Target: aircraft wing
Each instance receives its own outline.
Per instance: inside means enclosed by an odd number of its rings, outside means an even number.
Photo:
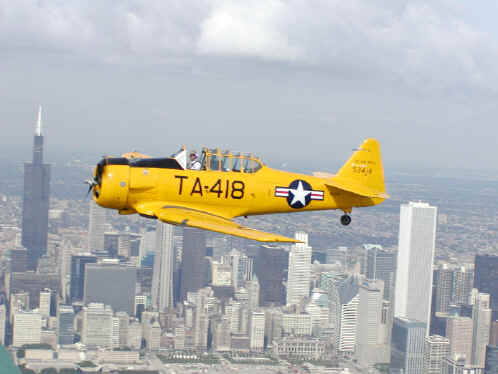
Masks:
[[[183,225],[212,231],[258,241],[263,242],[281,242],[296,243],[301,241],[295,239],[275,234],[265,232],[243,226],[234,221],[209,212],[191,208],[171,205],[165,205],[154,208],[154,214],[159,219],[164,222],[177,225]]]

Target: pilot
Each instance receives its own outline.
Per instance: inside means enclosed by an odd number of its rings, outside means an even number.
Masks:
[[[200,170],[201,168],[201,164],[199,160],[198,161],[198,156],[195,152],[191,152],[190,155],[190,169],[193,170]]]

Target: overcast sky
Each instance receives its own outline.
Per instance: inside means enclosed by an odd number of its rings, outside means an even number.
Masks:
[[[96,161],[102,154],[118,154],[134,149],[155,155],[173,153],[182,143],[190,147],[217,146],[261,154],[270,164],[312,162],[321,168],[344,161],[366,136],[380,139],[386,165],[398,168],[417,166],[488,169],[498,170],[498,50],[497,1],[488,0],[314,0],[233,0],[143,0],[98,1],[78,0],[0,0],[0,145],[3,151],[29,160],[38,104],[44,105],[43,124],[49,158],[72,153],[95,154]]]

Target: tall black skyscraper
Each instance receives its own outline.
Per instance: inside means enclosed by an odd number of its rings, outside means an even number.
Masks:
[[[34,137],[33,160],[24,164],[24,189],[23,206],[22,229],[22,245],[28,250],[28,268],[31,270],[36,270],[39,258],[46,253],[47,247],[48,220],[49,200],[50,165],[43,163],[43,136],[41,130],[41,106],[38,115],[38,119]]]
[[[206,263],[205,261],[206,251],[206,235],[204,230],[193,228],[184,228],[183,244],[182,263],[180,290],[180,299],[185,301],[188,292],[194,292],[203,287],[204,283]],[[159,257],[156,255],[155,262]]]
[[[474,281],[474,288],[476,288],[482,293],[489,293],[491,301],[490,307],[493,312],[492,320],[498,320],[498,256],[488,255],[476,255],[475,258]]]

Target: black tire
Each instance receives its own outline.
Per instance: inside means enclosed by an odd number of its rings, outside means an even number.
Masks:
[[[342,225],[346,226],[350,224],[352,219],[350,218],[352,217],[346,214],[345,214],[341,216],[340,221]]]

